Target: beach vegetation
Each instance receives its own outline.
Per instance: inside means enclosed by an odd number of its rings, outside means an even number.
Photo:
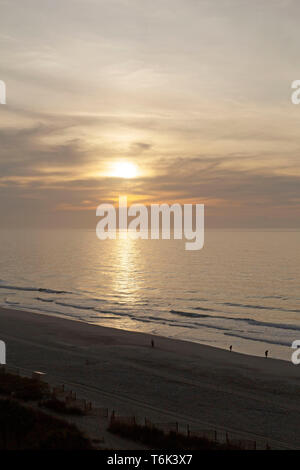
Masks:
[[[63,421],[62,419],[51,416],[39,410],[34,409],[11,399],[0,399],[0,450],[88,450],[92,449],[91,443],[74,424]]]
[[[35,401],[40,400],[50,395],[50,390],[48,384],[42,381],[37,380],[33,378],[23,377],[3,371],[1,371],[0,376],[0,395],[4,395],[9,396],[20,399],[26,401]]]

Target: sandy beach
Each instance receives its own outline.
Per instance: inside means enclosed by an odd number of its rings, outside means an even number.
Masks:
[[[188,342],[86,324],[81,322],[22,311],[0,308],[0,339],[6,342],[7,352],[7,364],[29,370],[38,370],[46,373],[49,382],[70,384],[82,395],[99,405],[113,409],[123,415],[134,414],[142,418],[146,416],[155,421],[163,422],[174,421],[204,429],[215,429],[235,432],[246,438],[265,439],[272,443],[272,448],[300,448],[299,424],[300,420],[299,392],[300,388],[300,368],[290,362],[249,356]],[[152,337],[156,347],[151,348]]]

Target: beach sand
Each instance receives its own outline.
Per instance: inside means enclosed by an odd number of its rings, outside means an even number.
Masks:
[[[244,438],[271,442],[273,448],[300,448],[300,366],[295,366],[290,362],[245,355],[188,342],[97,326],[66,319],[28,312],[0,308],[0,339],[6,342],[8,365],[45,372],[50,383],[67,383],[83,397],[122,415],[134,414],[143,420],[146,416],[154,422],[178,422],[183,426],[189,424],[191,428],[225,430]],[[155,340],[155,347],[151,348],[151,338]]]

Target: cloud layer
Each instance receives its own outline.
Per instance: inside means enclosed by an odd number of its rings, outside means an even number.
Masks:
[[[299,2],[284,0],[270,2],[234,0],[219,1],[191,0],[162,0],[158,2],[143,2],[135,0],[56,0],[44,2],[0,1],[0,29],[1,61],[0,78],[7,84],[7,106],[0,106],[0,213],[2,226],[56,226],[95,227],[95,207],[102,202],[117,200],[119,194],[127,194],[132,201],[155,202],[205,202],[208,226],[245,227],[300,227],[300,186],[299,141],[300,107],[290,104],[291,82],[298,77],[298,47],[300,36],[297,20],[300,8]],[[106,171],[110,163],[119,160],[135,162],[140,169],[139,177],[133,180],[109,177]]]

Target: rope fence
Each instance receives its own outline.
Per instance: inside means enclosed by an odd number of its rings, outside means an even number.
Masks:
[[[127,416],[117,415],[113,409],[110,416],[110,421],[117,422],[129,425],[144,424],[145,426],[159,429],[166,433],[174,432],[186,435],[189,437],[197,437],[202,438],[222,444],[230,444],[245,450],[270,449],[268,441],[263,439],[257,440],[246,439],[241,437],[238,433],[222,431],[217,429],[197,429],[187,423],[187,425],[176,422],[153,422],[145,417],[143,422],[135,416]],[[90,413],[102,419],[109,419],[109,408],[95,406],[92,402],[85,399],[78,398],[75,391],[66,388],[65,384],[60,385],[51,387],[51,394],[53,398],[59,398],[64,400],[67,405],[71,406],[75,406],[83,410],[86,414]],[[20,376],[21,374],[20,368],[6,365],[0,365],[0,373],[5,371]],[[37,380],[43,380],[43,374],[39,372],[26,371],[22,369],[22,376],[32,377]]]
[[[228,432],[211,429],[195,429],[188,424],[184,425],[177,422],[153,422],[146,417],[143,422],[134,416],[124,416],[116,415],[114,410],[111,415],[111,422],[129,425],[129,426],[138,424],[142,425],[143,424],[150,428],[155,428],[160,430],[167,434],[171,432],[188,436],[192,438],[195,437],[204,439],[221,444],[225,444],[234,446],[244,450],[256,450],[257,448],[264,449],[270,449],[268,442],[264,440],[259,443],[255,440],[241,438],[238,434],[232,432]]]

